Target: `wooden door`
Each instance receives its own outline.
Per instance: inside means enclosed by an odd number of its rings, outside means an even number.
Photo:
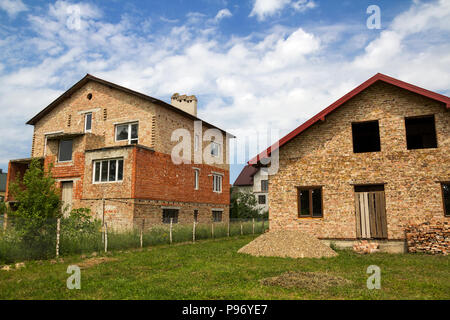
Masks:
[[[72,207],[73,184],[73,182],[72,181],[68,182],[62,182],[62,203],[63,213],[66,215],[70,214]]]
[[[384,191],[371,191],[369,192],[355,192],[356,220],[356,229],[358,238],[369,239],[373,238],[382,239],[387,238],[387,225],[385,205],[385,196]]]

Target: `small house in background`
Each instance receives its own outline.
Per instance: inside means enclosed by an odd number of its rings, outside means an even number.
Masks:
[[[248,165],[246,165],[241,172],[238,177],[235,181],[233,185],[233,192],[249,192],[255,195],[257,203],[257,207],[261,213],[265,212],[269,210],[268,197],[268,176],[265,171],[255,167]]]
[[[5,198],[6,187],[7,177],[7,173],[3,173],[2,169],[0,169],[0,202],[3,202]]]
[[[388,242],[390,247],[398,243],[398,248],[404,248],[406,228],[411,225],[426,223],[441,225],[450,222],[450,98],[445,96],[381,74],[377,74],[326,108],[248,163],[254,165],[261,165],[261,160],[278,148],[279,160],[279,169],[277,173],[269,176],[269,197],[270,207],[269,218],[271,230],[298,230],[310,233],[318,238],[349,243],[365,239]],[[255,171],[247,170],[253,175]]]

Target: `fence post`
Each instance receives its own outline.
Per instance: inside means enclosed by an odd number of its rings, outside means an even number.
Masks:
[[[105,221],[105,213],[104,215],[105,209],[105,200],[103,197],[102,202],[102,223],[104,227]],[[103,229],[102,236],[102,243],[106,242],[105,241],[105,233]]]
[[[256,233],[255,232],[255,220],[256,219],[252,218],[252,234]]]
[[[211,227],[211,231],[212,237],[214,240],[214,221],[213,221]]]
[[[230,237],[230,219],[228,219],[227,230],[227,236]]]
[[[140,233],[140,248],[143,248],[143,232],[145,223],[145,219],[143,219],[141,228]]]
[[[172,232],[173,218],[170,218],[170,244],[172,244]]]
[[[56,234],[56,258],[60,257],[59,256],[60,237],[60,218],[57,219]]]
[[[193,241],[195,244],[196,229],[196,223],[194,220],[193,225]]]
[[[105,242],[105,248],[104,246],[105,253],[107,253],[108,241],[108,231],[107,224],[105,221],[104,226],[104,234],[105,240],[104,238]]]
[[[241,235],[243,235],[243,227],[242,220],[240,223]]]
[[[260,233],[264,233],[264,218],[262,218],[262,232]]]

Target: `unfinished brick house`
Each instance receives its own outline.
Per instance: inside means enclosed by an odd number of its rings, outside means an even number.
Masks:
[[[197,119],[197,99],[193,96],[173,94],[171,105],[159,100],[92,76],[86,76],[26,123],[34,126],[31,157],[41,159],[46,167],[53,163],[52,173],[62,189],[62,199],[70,208],[88,207],[97,218],[109,223],[109,227],[118,229],[129,228],[144,223],[148,227],[155,224],[168,223],[171,218],[174,223],[192,222],[221,221],[229,218],[229,187],[228,142],[232,136],[210,124]],[[189,133],[193,143],[187,141],[189,151],[184,151],[172,160],[172,149],[179,144],[178,135],[172,142],[172,134],[177,129]],[[18,173],[24,173],[32,159],[11,160],[9,165],[8,186]],[[14,202],[7,190],[7,201]],[[184,163],[178,164],[182,159]]]
[[[276,174],[269,176],[270,230],[295,229],[311,233],[321,239],[348,240],[364,239],[397,240],[403,243],[406,225],[427,221],[434,222],[449,222],[450,216],[450,98],[381,74],[377,74],[303,124],[248,163],[259,167],[263,158],[277,150],[279,155],[279,169]]]

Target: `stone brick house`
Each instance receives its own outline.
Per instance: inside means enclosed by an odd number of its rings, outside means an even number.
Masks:
[[[381,74],[377,74],[303,124],[248,163],[261,167],[261,160],[277,153],[279,157],[279,170],[269,177],[270,230],[295,229],[311,233],[321,239],[349,240],[366,239],[405,240],[405,226],[413,223],[430,222],[449,222],[450,215],[450,98],[418,87]]]
[[[260,168],[257,168],[250,165],[246,165],[242,170],[239,175],[236,179],[233,185],[233,192],[248,192],[254,194],[256,198],[257,203],[257,207],[261,213],[269,211],[268,196],[268,176],[266,172]]]
[[[201,222],[227,220],[229,215],[229,181],[228,142],[232,136],[210,124],[197,118],[197,99],[193,96],[173,94],[170,104],[101,79],[88,74],[72,87],[26,123],[34,126],[31,157],[41,159],[47,169],[53,163],[52,173],[62,190],[63,201],[71,208],[88,207],[96,217],[107,222],[111,228],[122,229],[144,224],[148,227],[155,224],[168,223],[172,217],[174,223]],[[17,173],[24,173],[31,159],[10,160],[9,167],[8,185],[15,178]],[[172,151],[181,141],[187,143],[187,148],[172,158]],[[188,140],[172,135],[178,131],[188,135]],[[7,202],[14,201],[6,191]]]

